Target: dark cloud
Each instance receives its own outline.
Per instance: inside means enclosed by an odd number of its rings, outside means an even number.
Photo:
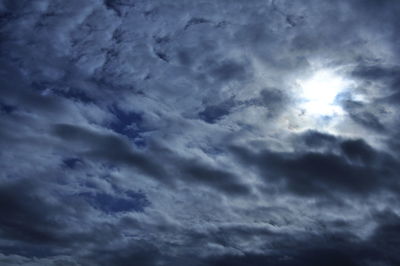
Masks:
[[[217,65],[214,69],[211,70],[212,77],[213,76],[222,81],[238,80],[246,78],[246,68],[241,64],[237,62],[231,61],[224,61]]]
[[[11,105],[3,104],[1,104],[1,111],[6,114],[9,114],[15,111],[16,109],[16,107]]]
[[[379,118],[375,114],[368,110],[368,106],[360,102],[348,100],[344,103],[344,107],[348,112],[350,117],[353,121],[370,130],[375,130],[373,131],[381,132],[385,130],[385,126],[380,122]]]
[[[331,147],[332,145],[336,145],[338,141],[336,137],[332,135],[316,131],[308,131],[304,133],[304,135],[299,139],[302,140],[309,147],[317,147],[315,148],[324,147]]]
[[[81,159],[77,158],[67,158],[63,160],[63,164],[67,167],[71,169],[74,169],[78,167],[78,166],[83,164],[83,161]]]
[[[316,132],[309,132],[305,137],[305,142],[311,146],[322,145],[335,139],[336,144],[329,147],[330,151],[320,152],[279,153],[266,150],[258,153],[254,153],[242,148],[233,148],[234,154],[244,163],[256,167],[266,183],[283,181],[288,190],[296,194],[306,196],[330,196],[336,193],[350,193],[362,196],[366,196],[372,193],[378,193],[383,189],[389,190],[399,185],[396,178],[399,165],[390,155],[376,151],[362,140],[347,140],[341,141],[332,136],[326,135]],[[313,137],[312,141],[309,140],[311,134]],[[339,148],[334,148],[339,144]],[[342,154],[337,154],[335,150]]]
[[[368,165],[372,163],[376,160],[379,155],[364,141],[359,139],[355,140],[347,140],[341,143],[341,148],[345,156],[351,161],[356,162],[360,162],[363,164]]]
[[[201,183],[206,184],[223,191],[229,194],[239,195],[241,194],[248,195],[250,192],[249,188],[244,184],[240,183],[235,175],[227,171],[205,167],[207,166],[194,163],[187,163],[184,167],[184,171],[183,178],[190,180],[190,182],[201,184]]]
[[[208,123],[214,123],[221,119],[225,116],[228,115],[235,104],[233,100],[231,98],[230,100],[223,102],[218,105],[213,105],[207,106],[204,110],[199,113],[199,117],[203,120]]]
[[[57,222],[57,214],[62,215],[65,210],[58,208],[37,195],[37,184],[31,180],[25,181],[21,180],[21,181],[8,184],[4,184],[1,188],[1,214],[2,233],[3,237],[29,242],[38,243],[49,243],[61,241],[53,232],[54,230],[58,230],[63,227],[62,222]],[[42,210],[46,210],[47,215],[42,215]]]
[[[84,155],[94,158],[107,160],[110,162],[117,162],[132,166],[155,178],[163,178],[165,175],[162,168],[156,164],[152,163],[151,159],[147,159],[146,155],[139,152],[134,152],[129,146],[128,142],[112,134],[103,134],[76,126],[70,125],[63,124],[54,126],[54,132],[56,136],[76,144],[84,145],[88,145],[89,150],[84,146],[81,152]]]
[[[102,249],[96,250],[96,254],[101,255],[99,256],[88,258],[89,263],[92,263],[94,261],[100,265],[115,265],[128,266],[133,264],[137,264],[147,266],[155,265],[163,261],[162,257],[159,250],[147,243],[140,243],[125,249],[116,249],[112,250]]]
[[[356,69],[352,72],[354,76],[363,80],[373,80],[371,81],[377,80],[390,79],[394,79],[398,78],[399,74],[399,69],[396,67],[393,68],[376,65],[363,65]]]

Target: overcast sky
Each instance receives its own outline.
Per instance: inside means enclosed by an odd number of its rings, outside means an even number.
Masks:
[[[0,0],[0,264],[14,266],[173,266],[391,266],[400,265],[400,37],[400,0],[248,0],[151,0]]]

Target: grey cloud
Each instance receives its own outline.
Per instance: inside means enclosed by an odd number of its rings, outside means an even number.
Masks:
[[[129,148],[129,143],[121,138],[111,134],[103,134],[72,125],[61,124],[54,127],[54,134],[65,140],[74,142],[83,145],[87,144],[90,150],[86,152],[84,148],[80,152],[94,158],[105,159],[111,162],[118,162],[132,166],[157,179],[162,180],[165,176],[162,166],[157,165],[148,159],[146,155],[136,152]]]
[[[209,168],[203,165],[188,162],[187,166],[183,166],[184,168],[184,173],[183,178],[191,180],[194,184],[198,183],[202,183],[207,184],[213,187],[223,191],[228,194],[239,195],[241,194],[246,195],[250,194],[250,190],[246,185],[239,182],[237,177],[233,174],[227,171],[217,169]]]
[[[211,70],[212,75],[222,81],[236,80],[242,80],[247,77],[246,76],[248,70],[246,70],[246,69],[243,65],[236,62],[224,61],[226,62],[221,62],[216,68]]]
[[[181,158],[173,153],[173,151],[164,150],[163,153],[170,153],[161,160],[156,161],[151,159],[151,154],[133,150],[129,148],[129,143],[123,139],[111,134],[102,134],[86,129],[70,125],[56,125],[54,128],[54,134],[63,139],[79,145],[84,145],[77,152],[83,156],[87,156],[92,159],[104,159],[111,163],[115,163],[125,165],[137,169],[143,173],[161,182],[174,186],[178,180],[185,182],[202,184],[219,189],[226,192],[236,194],[249,194],[249,188],[244,184],[238,181],[238,177],[227,171],[222,170],[204,165],[189,159]],[[175,176],[167,171],[172,163],[177,169],[178,176]]]
[[[381,132],[385,130],[385,126],[381,123],[377,116],[372,111],[368,110],[369,106],[364,104],[360,102],[348,100],[344,103],[344,107],[348,112],[351,119],[355,122],[369,129]]]
[[[235,103],[233,99],[232,99],[225,101],[217,105],[214,105],[206,106],[204,110],[199,113],[199,117],[205,121],[209,123],[214,123],[218,121],[220,119],[229,114],[232,108],[234,107]]]
[[[363,80],[375,80],[394,79],[398,78],[399,71],[400,70],[396,68],[384,67],[377,65],[368,65],[364,66],[362,65],[357,69],[355,69],[352,73],[354,76]]]
[[[329,134],[322,133],[317,131],[308,131],[303,134],[299,140],[305,142],[303,143],[309,147],[315,147],[317,148],[322,147],[326,147],[331,148],[332,146],[336,146],[338,141],[336,137]]]
[[[262,151],[258,153],[254,153],[245,148],[234,147],[233,152],[240,159],[242,163],[256,167],[260,174],[267,184],[277,182],[278,185],[281,179],[289,191],[296,194],[306,196],[333,196],[337,193],[351,193],[357,195],[365,196],[374,193],[378,193],[383,189],[389,191],[399,185],[396,179],[399,165],[390,155],[376,151],[362,140],[336,140],[332,136],[315,133],[310,133],[306,136],[306,142],[313,147],[335,140],[335,144],[322,152],[318,151],[310,151],[294,153],[279,153],[267,150]],[[317,134],[311,143],[308,139],[310,134]],[[334,153],[335,150],[341,154]]]
[[[3,237],[14,239],[18,239],[24,241],[38,243],[50,243],[60,241],[52,231],[59,230],[63,227],[62,223],[58,222],[56,214],[62,215],[65,210],[57,208],[50,203],[47,203],[45,199],[38,197],[37,192],[37,184],[31,181],[25,182],[22,180],[14,184],[8,184],[1,187],[2,192],[1,195],[1,208],[2,216],[1,223],[3,228],[2,233]],[[45,216],[41,215],[41,210],[45,209],[51,215]],[[26,202],[30,202],[31,206],[27,205]]]

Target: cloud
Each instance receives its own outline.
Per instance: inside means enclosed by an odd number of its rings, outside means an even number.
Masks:
[[[365,196],[371,193],[377,193],[382,189],[389,191],[391,187],[397,187],[396,174],[399,164],[388,154],[380,152],[375,150],[361,139],[351,140],[343,140],[337,139],[333,136],[324,134],[317,132],[307,132],[304,136],[304,142],[313,148],[323,147],[322,150],[300,152],[275,152],[268,150],[264,150],[257,153],[252,152],[245,148],[233,147],[233,152],[243,164],[255,166],[266,183],[279,183],[284,180],[284,186],[290,191],[298,195],[311,196],[315,195],[324,196],[328,196],[337,192],[352,193]]]
[[[0,66],[0,263],[11,265],[266,265],[398,265],[400,260],[397,254],[399,214],[399,131],[399,4],[393,1],[250,1],[185,1],[77,0],[65,2],[61,0],[15,1],[0,1],[1,55]],[[334,115],[309,114],[302,106],[304,98],[299,84],[319,71],[332,72],[346,82],[335,102],[342,111]]]

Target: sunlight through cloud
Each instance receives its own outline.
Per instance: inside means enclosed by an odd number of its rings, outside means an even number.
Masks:
[[[310,78],[303,80],[296,80],[301,89],[301,106],[305,111],[308,114],[315,116],[329,116],[340,115],[344,112],[340,105],[336,104],[336,97],[346,89],[348,82],[331,70],[320,70],[313,74]]]

